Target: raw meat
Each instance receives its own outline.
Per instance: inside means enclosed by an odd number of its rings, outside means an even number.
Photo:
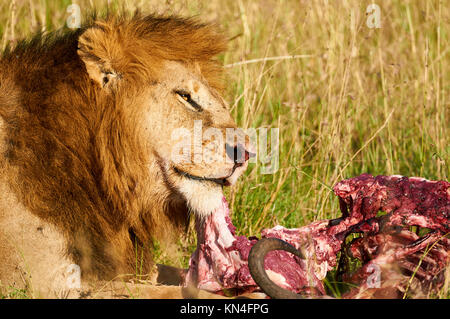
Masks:
[[[414,272],[427,288],[439,288],[443,283],[443,273],[449,262],[450,239],[445,238],[450,230],[450,183],[443,181],[430,181],[422,178],[397,176],[373,176],[368,174],[364,174],[357,177],[341,181],[334,188],[334,193],[338,196],[342,217],[332,220],[321,220],[300,228],[288,229],[281,226],[263,230],[261,234],[261,238],[278,238],[290,244],[300,251],[296,256],[281,250],[268,251],[265,259],[260,256],[251,256],[264,263],[265,272],[274,284],[293,292],[305,294],[326,294],[322,281],[329,270],[336,266],[337,253],[341,251],[341,255],[360,259],[364,264],[351,276],[343,276],[359,286],[343,297],[361,297],[365,291],[374,287],[369,282],[375,269],[382,271],[385,277],[393,273],[384,266],[397,265],[402,269],[402,275],[405,271]],[[222,208],[203,219],[197,219],[196,224],[198,239],[197,249],[191,258],[190,265],[185,281],[185,285],[194,285],[201,289],[221,293],[225,290],[233,290],[237,294],[260,289],[250,274],[248,260],[250,251],[259,238],[235,236],[235,228],[232,224],[227,203],[224,197]],[[429,229],[429,233],[421,237],[408,229],[412,226]],[[346,245],[345,240],[350,233],[361,233],[363,236]],[[398,280],[391,288],[399,291],[405,288],[405,281]],[[381,210],[385,215],[378,215]],[[432,247],[426,252],[426,247]]]
[[[224,198],[222,208],[204,219],[196,220],[197,239],[198,243],[197,249],[191,257],[189,270],[187,274],[185,284],[192,284],[201,289],[216,292],[220,292],[226,289],[234,289],[236,293],[249,292],[259,289],[250,274],[247,262],[251,247],[256,243],[258,239],[235,235],[235,228],[231,222],[229,208]],[[326,276],[327,271],[336,265],[336,252],[340,249],[340,245],[336,245],[327,237],[322,236],[328,225],[328,221],[319,221],[304,227],[296,229],[289,229],[279,226],[262,231],[262,237],[275,237],[290,243],[295,247],[302,250],[307,259],[303,260],[284,251],[273,251],[268,253],[265,259],[265,268],[270,278],[280,286],[295,292],[308,291],[310,286],[323,294],[325,291],[321,280]]]

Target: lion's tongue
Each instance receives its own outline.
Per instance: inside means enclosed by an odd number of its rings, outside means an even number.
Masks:
[[[189,269],[184,285],[194,285],[201,289],[216,292],[226,289],[237,288],[240,292],[258,289],[250,274],[247,263],[249,253],[251,248],[256,242],[258,238],[249,238],[235,235],[235,227],[231,222],[230,213],[226,199],[223,197],[222,207],[206,218],[196,220],[197,240],[197,249],[191,257]],[[268,253],[265,259],[265,267],[268,274],[275,283],[287,289],[297,292],[308,286],[313,286],[324,292],[321,280],[328,269],[326,262],[319,264],[321,268],[318,273],[316,268],[308,273],[305,269],[310,268],[305,262],[284,251],[274,251]],[[263,230],[263,237],[275,237],[285,240],[298,247],[305,244],[304,239],[308,237],[305,233],[312,229],[287,229],[277,226],[272,229]],[[318,228],[323,226],[318,224]]]

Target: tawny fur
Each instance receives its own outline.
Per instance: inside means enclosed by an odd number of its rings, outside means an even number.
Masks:
[[[1,185],[4,190],[0,215],[0,236],[14,240],[23,235],[11,232],[21,230],[25,233],[41,232],[42,227],[56,230],[63,247],[59,253],[67,262],[81,265],[83,278],[111,279],[120,274],[135,273],[137,259],[142,273],[148,273],[152,264],[150,246],[153,239],[166,240],[184,228],[188,220],[189,201],[196,201],[180,196],[174,177],[160,168],[165,165],[152,141],[143,142],[144,129],[156,125],[144,112],[146,105],[160,101],[159,110],[167,106],[158,90],[167,81],[167,66],[172,63],[195,75],[196,83],[203,83],[217,107],[198,118],[195,113],[189,120],[200,119],[208,126],[216,126],[222,129],[236,126],[220,99],[222,71],[214,57],[225,49],[226,42],[213,26],[200,24],[191,19],[137,15],[130,17],[111,16],[91,22],[77,30],[37,36],[5,51],[0,60],[0,155]],[[6,283],[14,261],[5,257],[12,248],[4,241],[0,250],[0,279]],[[27,228],[8,227],[13,220],[33,220]],[[169,143],[170,136],[161,136],[162,143]],[[14,206],[7,212],[4,202]],[[205,167],[190,167],[201,171]]]

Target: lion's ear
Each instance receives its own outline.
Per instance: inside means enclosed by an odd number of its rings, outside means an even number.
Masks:
[[[111,89],[120,78],[120,74],[113,67],[114,60],[117,56],[118,48],[114,47],[114,42],[102,28],[92,27],[82,33],[78,40],[78,50],[77,52],[80,58],[84,63],[89,77],[101,87]]]

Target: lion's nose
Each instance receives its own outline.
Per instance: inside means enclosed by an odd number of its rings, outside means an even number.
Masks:
[[[234,162],[236,166],[241,166],[252,157],[254,157],[256,154],[250,152],[246,150],[246,148],[241,144],[237,144],[236,146],[232,146],[227,143],[226,144],[226,153],[229,158]]]

